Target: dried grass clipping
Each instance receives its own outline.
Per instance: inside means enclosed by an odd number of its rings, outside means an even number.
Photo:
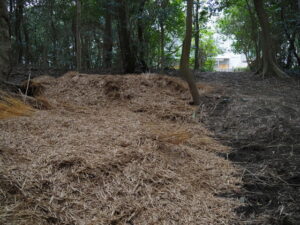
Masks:
[[[13,117],[22,116],[31,116],[34,111],[35,110],[28,105],[24,103],[20,100],[9,96],[4,94],[5,95],[1,94],[0,97],[0,119],[5,119]]]
[[[219,143],[206,138],[210,133],[199,123],[192,118],[194,109],[188,104],[190,94],[185,84],[179,79],[154,74],[115,76],[86,75],[71,72],[55,80],[44,77],[43,83],[46,88],[43,96],[54,106],[52,110],[39,111],[32,117],[19,117],[13,120],[0,120],[0,224],[13,225],[41,224],[103,225],[112,225],[133,224],[137,225],[156,224],[172,225],[176,224],[201,225],[234,224],[235,215],[234,209],[239,203],[232,199],[219,197],[221,193],[228,193],[239,188],[235,167],[229,162],[215,154],[224,151],[224,147]],[[10,99],[2,102],[26,112],[31,112],[30,108],[21,102]]]

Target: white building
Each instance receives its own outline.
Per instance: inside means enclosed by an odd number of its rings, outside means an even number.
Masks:
[[[239,69],[243,68],[247,68],[248,65],[246,59],[245,55],[239,54],[235,54],[231,52],[228,52],[221,55],[219,55],[215,57],[216,63],[214,69],[216,71],[223,71],[230,72]]]

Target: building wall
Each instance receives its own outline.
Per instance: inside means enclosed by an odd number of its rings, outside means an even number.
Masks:
[[[247,68],[248,65],[246,61],[246,57],[243,55],[238,55],[231,53],[225,53],[225,54],[215,57],[216,61],[216,64],[214,69],[217,71],[227,71],[229,72],[239,68]]]

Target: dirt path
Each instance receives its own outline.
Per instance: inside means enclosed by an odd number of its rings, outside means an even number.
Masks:
[[[300,97],[300,80],[280,81],[273,79],[262,80],[247,73],[201,73],[196,75],[199,80],[219,87],[218,91],[202,96],[202,103],[200,114],[201,121],[225,144],[233,147],[233,151],[228,155],[222,155],[230,159],[241,168],[244,185],[241,193],[226,193],[224,196],[241,198],[239,199],[247,205],[236,209],[241,218],[249,224],[288,224],[295,225],[300,223]]]

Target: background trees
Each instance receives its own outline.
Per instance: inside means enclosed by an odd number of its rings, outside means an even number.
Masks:
[[[116,0],[112,1],[100,0],[17,0],[3,0],[1,4],[5,4],[8,12],[2,21],[8,21],[9,36],[12,44],[12,54],[11,62],[15,65],[30,65],[40,68],[55,68],[68,70],[78,68],[85,71],[103,70],[107,71],[142,72],[152,69],[162,70],[170,68],[179,68],[182,43],[184,36],[186,0]],[[262,72],[263,64],[267,61],[263,59],[263,47],[271,42],[265,40],[266,36],[261,28],[253,0],[225,0],[219,1],[209,0],[193,0],[193,7],[194,12],[193,21],[193,37],[191,51],[190,66],[203,71],[212,70],[214,63],[213,56],[220,53],[213,38],[213,32],[208,27],[210,17],[218,11],[221,16],[218,23],[220,32],[233,38],[233,47],[236,52],[245,54],[252,70]],[[272,47],[268,47],[272,52],[274,60],[278,67],[290,72],[299,70],[300,62],[300,12],[298,1],[290,0],[267,0],[262,3],[269,21],[269,37],[272,43]],[[275,70],[270,70],[269,74],[276,74]],[[3,24],[0,29],[5,29]]]
[[[9,11],[9,31],[13,47],[12,61],[14,65],[31,65],[38,68],[78,69],[83,71],[104,70],[108,71],[113,70],[127,73],[136,72],[146,72],[149,68],[162,70],[179,66],[182,42],[184,36],[185,14],[185,0],[116,0],[112,1],[100,0],[55,0],[51,1],[43,0],[4,0]],[[194,21],[199,27],[196,33],[200,34],[196,44],[197,59],[191,61],[200,63],[195,69],[203,69],[200,65],[210,58],[201,52],[205,50],[201,44],[207,39],[203,33],[207,20],[203,9],[204,1],[198,0]],[[193,41],[192,52],[195,49]]]
[[[257,71],[265,75],[276,75],[283,76],[282,68],[289,73],[299,71],[300,64],[299,55],[300,47],[299,24],[300,12],[296,1],[290,0],[267,0],[263,1],[257,0],[225,0],[223,3],[223,15],[218,23],[220,32],[228,36],[233,36],[233,47],[236,52],[245,54],[252,70]]]
[[[10,46],[9,27],[9,19],[7,11],[7,6],[5,1],[0,1],[0,79],[6,79],[10,69],[10,63],[9,59],[10,51]]]

